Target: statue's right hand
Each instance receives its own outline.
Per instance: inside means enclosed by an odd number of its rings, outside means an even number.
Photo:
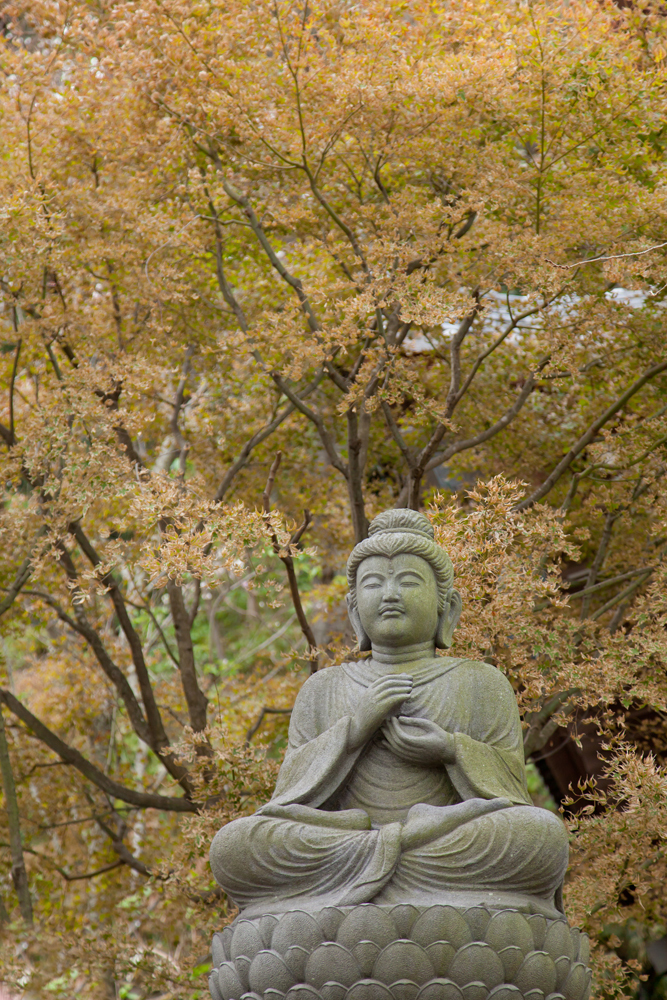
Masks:
[[[404,673],[386,675],[373,682],[359,700],[350,728],[349,749],[356,750],[371,738],[387,717],[403,703],[410,696],[413,686],[413,677]]]

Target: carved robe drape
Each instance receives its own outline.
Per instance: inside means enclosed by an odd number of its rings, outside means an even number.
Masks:
[[[211,866],[220,885],[247,914],[368,902],[489,902],[554,914],[554,898],[562,884],[568,856],[567,839],[562,822],[550,812],[533,806],[527,792],[520,720],[512,686],[501,673],[489,664],[439,657],[415,673],[412,696],[401,707],[400,714],[432,720],[455,738],[456,764],[434,766],[409,764],[396,756],[380,731],[363,747],[351,752],[348,748],[350,726],[357,702],[368,686],[390,668],[372,660],[341,664],[318,672],[305,683],[296,700],[290,724],[288,748],[272,800],[253,816],[236,820],[219,830],[211,849]],[[433,837],[419,848],[401,850],[401,832],[410,808],[421,802],[440,808]]]

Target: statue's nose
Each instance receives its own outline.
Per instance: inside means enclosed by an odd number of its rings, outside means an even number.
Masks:
[[[385,583],[383,590],[383,602],[395,602],[400,599],[400,595],[398,586],[396,582],[390,578]]]

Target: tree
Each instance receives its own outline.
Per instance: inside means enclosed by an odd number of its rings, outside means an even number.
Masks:
[[[612,916],[648,914],[642,935],[658,933],[665,806],[641,790],[664,788],[663,764],[644,754],[664,747],[664,545],[665,375],[664,24],[659,8],[623,9],[606,2],[343,4],[139,1],[65,6],[33,0],[7,12],[1,53],[3,150],[2,196],[3,538],[4,707],[41,948],[32,980],[63,991],[95,996],[124,974],[139,996],[165,982],[197,994],[187,966],[206,951],[197,940],[227,912],[205,869],[205,850],[214,826],[268,796],[293,697],[307,670],[345,651],[315,618],[336,618],[344,553],[366,534],[369,517],[390,505],[428,508],[454,557],[468,606],[455,651],[488,659],[509,673],[526,722],[526,754],[537,756],[575,719],[599,722],[610,748],[608,790],[588,791],[593,816],[577,812],[572,913],[598,936],[603,989],[631,989],[638,952],[609,947]],[[49,921],[57,910],[69,935],[88,927],[87,942],[50,945]],[[606,881],[591,904],[592,852],[605,843]],[[181,967],[173,957],[179,923],[193,935]],[[128,916],[109,941],[108,912],[122,901]],[[269,748],[252,749],[258,727]]]

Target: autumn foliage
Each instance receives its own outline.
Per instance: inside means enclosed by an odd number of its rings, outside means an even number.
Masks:
[[[453,559],[465,609],[452,652],[493,662],[512,679],[521,709],[536,798],[550,798],[540,775],[555,737],[572,742],[599,728],[600,767],[571,792],[572,863],[565,899],[569,917],[593,936],[596,996],[664,996],[650,946],[666,934],[667,738],[667,491],[667,357],[665,343],[667,180],[665,123],[667,26],[661,4],[621,5],[601,0],[435,0],[288,3],[281,0],[29,0],[0,6],[0,454],[2,489],[0,584],[0,745],[6,813],[0,816],[1,977],[24,997],[204,998],[210,933],[234,914],[209,874],[206,850],[217,827],[268,798],[285,743],[289,709],[307,672],[351,653],[343,609],[345,556],[375,513],[393,505],[425,509]]]

